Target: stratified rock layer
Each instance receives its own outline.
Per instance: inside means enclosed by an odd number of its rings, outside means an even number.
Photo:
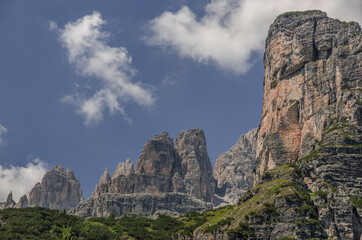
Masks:
[[[219,155],[216,161],[213,175],[217,183],[216,193],[227,202],[233,204],[237,202],[239,198],[243,196],[253,185],[253,176],[252,171],[255,165],[255,155],[256,147],[255,149],[257,129],[253,129],[247,133],[242,135],[241,136],[236,144],[228,151]]]
[[[256,152],[255,186],[242,197],[236,205],[205,213],[211,220],[194,229],[192,239],[333,239],[349,239],[358,240],[362,239],[362,83],[362,38],[361,27],[355,22],[348,23],[326,17],[326,12],[312,11],[285,13],[278,17],[270,27],[266,43],[264,58],[265,75],[262,119],[257,133]],[[187,239],[177,235],[174,239]]]
[[[266,171],[288,163],[298,163],[305,177],[304,181],[312,192],[312,199],[314,206],[318,211],[318,218],[323,229],[331,238],[340,239],[360,239],[361,233],[361,206],[353,203],[352,199],[362,197],[362,148],[361,144],[362,106],[362,38],[360,26],[354,22],[347,23],[327,17],[326,13],[318,11],[308,11],[308,12],[290,13],[279,16],[271,26],[267,37],[264,58],[265,74],[262,118],[257,138],[257,165],[255,179],[255,183],[259,183]]]
[[[124,163],[119,163],[111,178],[107,168],[105,171],[94,191],[90,199],[73,209],[72,213],[79,215],[104,216],[112,212],[118,215],[126,214],[131,212],[140,213],[144,215],[151,215],[157,212],[168,210],[173,213],[183,213],[187,211],[207,209],[211,207],[214,200],[215,181],[212,175],[212,166],[206,150],[206,142],[204,134],[201,129],[192,129],[183,132],[177,137],[175,147],[172,139],[167,132],[163,132],[146,143],[134,169],[132,164],[129,159]],[[145,208],[152,202],[152,209]],[[172,201],[176,201],[181,206],[177,206]],[[125,204],[124,208],[121,203]],[[115,204],[110,202],[118,202]]]
[[[277,18],[270,28],[266,42],[266,47],[264,58],[265,78],[262,117],[257,139],[257,169],[255,181],[257,182],[265,171],[284,164],[296,162],[298,158],[307,152],[316,139],[321,139],[323,131],[329,123],[332,118],[345,119],[355,126],[361,126],[361,105],[360,100],[362,83],[361,56],[362,47],[360,26],[356,23],[344,23],[327,17],[326,13],[318,11],[312,11],[304,13],[296,13],[286,14]]]
[[[57,165],[46,173],[42,179],[41,183],[37,183],[34,187],[29,194],[28,201],[28,207],[37,206],[44,207],[54,209],[63,209],[68,210],[78,205],[81,200],[83,200],[83,194],[79,182],[76,178],[72,170],[68,168],[65,172],[62,165]]]
[[[212,208],[212,204],[186,194],[178,193],[158,193],[156,194],[144,193],[124,194],[114,193],[105,193],[98,197],[92,197],[81,203],[70,211],[70,214],[81,216],[109,216],[112,212],[117,216],[128,214],[141,214],[145,216],[151,216],[157,214],[165,214],[174,215],[183,214],[192,211],[199,211]]]

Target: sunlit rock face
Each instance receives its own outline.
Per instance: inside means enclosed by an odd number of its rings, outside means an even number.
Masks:
[[[318,219],[326,234],[337,239],[361,239],[361,217],[362,209],[354,200],[362,197],[362,150],[361,146],[362,134],[361,126],[362,120],[362,39],[360,26],[354,22],[347,23],[327,17],[326,13],[318,11],[306,11],[308,12],[289,13],[279,16],[270,27],[266,43],[264,58],[265,75],[262,117],[257,137],[256,152],[256,168],[254,184],[260,183],[266,171],[287,163],[297,163],[301,168],[305,182],[311,192],[312,202],[318,213]]]
[[[361,77],[361,54],[362,48],[360,26],[356,23],[342,23],[337,20],[327,17],[326,13],[318,11],[311,11],[306,13],[296,14],[286,14],[277,18],[271,26],[266,41],[266,47],[264,57],[264,65],[265,73],[262,117],[258,134],[256,155],[257,163],[255,182],[259,180],[261,175],[269,169],[288,163],[293,163],[304,154],[315,139],[321,139],[323,131],[333,116],[342,119],[348,119],[351,124],[361,126],[361,105],[358,101],[360,97],[362,84]]]

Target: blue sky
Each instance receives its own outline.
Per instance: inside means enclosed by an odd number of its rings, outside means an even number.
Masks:
[[[4,199],[11,188],[16,199],[21,195],[28,192],[41,177],[45,170],[59,163],[74,170],[76,177],[80,180],[86,199],[90,195],[107,165],[111,172],[119,162],[130,158],[135,164],[141,152],[143,145],[156,134],[166,130],[174,138],[183,130],[198,127],[205,131],[210,159],[213,164],[219,154],[228,150],[237,140],[240,135],[258,126],[261,113],[263,80],[264,74],[262,56],[267,29],[277,15],[288,10],[323,9],[331,16],[346,20],[361,21],[361,1],[306,1],[302,4],[297,1],[275,0],[248,0],[188,1],[184,0],[122,1],[57,1],[39,0],[27,1],[1,0],[0,5],[0,177],[0,201]]]

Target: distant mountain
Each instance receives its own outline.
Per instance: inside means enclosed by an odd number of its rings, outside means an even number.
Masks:
[[[6,202],[4,203],[0,203],[0,209],[11,208],[21,208],[37,206],[42,207],[61,210],[65,209],[67,211],[76,206],[84,199],[82,191],[79,182],[76,178],[73,171],[68,168],[65,172],[62,165],[57,165],[53,167],[53,168],[46,172],[41,181],[36,184],[31,191],[28,196],[24,195],[24,196],[20,198],[18,203],[15,203],[12,198],[12,193],[10,193]]]
[[[216,180],[217,184],[216,192],[218,196],[222,198],[226,203],[231,204],[229,203],[235,204],[253,185],[253,168],[255,167],[256,139],[257,129],[253,129],[247,133],[242,135],[241,136],[236,144],[228,151],[219,155],[216,161],[213,175]]]
[[[106,169],[92,195],[88,200],[83,202],[71,211],[72,214],[88,216],[107,216],[113,212],[117,216],[132,213],[137,213],[145,215],[153,215],[157,213],[163,213],[174,214],[185,213],[189,211],[202,210],[212,208],[214,201],[214,197],[215,181],[212,175],[212,166],[206,148],[206,140],[202,129],[191,129],[186,131],[181,132],[176,139],[175,144],[167,132],[163,132],[147,142],[138,160],[135,169],[129,159],[124,163],[119,163],[114,173],[110,177],[108,169]]]

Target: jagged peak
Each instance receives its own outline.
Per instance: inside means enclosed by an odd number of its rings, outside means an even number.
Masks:
[[[6,202],[9,203],[7,202],[12,202],[13,200],[13,194],[11,190],[9,194],[8,194]]]
[[[113,174],[112,175],[111,179],[114,179],[121,175],[127,175],[131,174],[135,172],[133,163],[132,162],[129,158],[124,162],[119,162],[119,163],[116,168]]]
[[[154,135],[153,139],[150,140],[153,141],[158,141],[167,143],[171,145],[173,145],[173,140],[170,136],[168,132],[164,131],[159,135],[158,134]]]
[[[53,172],[57,171],[58,172],[64,172],[64,168],[62,164],[58,164],[56,165],[47,172]]]
[[[107,166],[103,174],[100,179],[99,184],[101,184],[109,182],[111,179],[109,174],[109,170]]]
[[[77,179],[75,177],[74,171],[72,169],[68,168],[67,168],[66,172],[66,176],[71,179],[73,180]]]

